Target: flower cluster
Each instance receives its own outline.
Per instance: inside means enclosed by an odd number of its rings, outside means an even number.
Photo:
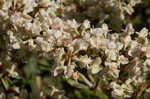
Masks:
[[[143,28],[140,32],[136,32],[130,23],[121,33],[110,33],[109,27],[104,22],[100,28],[93,28],[90,23],[90,21],[86,19],[81,23],[78,22],[74,19],[67,19],[59,17],[59,14],[65,15],[64,10],[69,9],[70,6],[63,9],[63,3],[68,1],[64,1],[42,0],[0,0],[0,21],[4,24],[0,24],[1,34],[0,32],[1,43],[0,49],[2,50],[2,54],[0,54],[0,65],[8,65],[13,68],[7,71],[11,77],[19,77],[18,73],[14,71],[18,61],[26,63],[28,59],[28,53],[32,52],[38,56],[42,56],[53,60],[54,65],[55,69],[52,71],[55,77],[56,76],[62,73],[68,79],[73,79],[77,81],[81,74],[77,68],[83,69],[83,68],[87,70],[88,74],[95,75],[102,72],[105,70],[107,71],[101,76],[101,80],[104,80],[108,88],[107,88],[111,93],[114,99],[119,99],[128,98],[134,95],[137,91],[136,86],[139,86],[144,83],[147,78],[148,74],[150,70],[150,50],[149,33],[147,29]],[[122,0],[103,0],[112,6],[116,6],[120,8],[122,13],[125,11],[130,14],[134,11],[132,8],[135,4],[140,2],[140,0],[127,0],[130,2],[127,4],[119,1]],[[87,82],[90,88],[96,84]],[[85,0],[81,0],[82,2],[85,2]],[[93,0],[87,0],[89,2]],[[69,10],[73,9],[73,4],[71,9]]]

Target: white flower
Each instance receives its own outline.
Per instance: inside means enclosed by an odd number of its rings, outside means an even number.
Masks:
[[[35,21],[32,25],[31,29],[33,34],[38,35],[40,34],[38,33],[40,33],[42,29],[41,30],[40,22],[39,21]]]
[[[58,17],[57,17],[53,19],[51,23],[52,24],[51,28],[52,26],[52,29],[68,29],[69,31],[70,27],[65,27],[62,20]],[[56,24],[57,24],[57,25],[56,26]]]
[[[16,65],[13,64],[11,67],[11,69],[9,69],[5,70],[8,72],[10,77],[17,78],[19,78],[19,74],[15,71]]]
[[[120,85],[115,82],[111,82],[110,87],[113,89],[112,94],[113,98],[117,99],[115,98],[119,99],[126,98],[132,97],[131,96],[134,92],[134,90],[131,84],[133,80],[131,79],[129,79],[124,82],[126,83],[124,83],[121,85]]]
[[[14,37],[14,33],[11,31],[9,31],[8,30],[7,35],[9,35],[10,42],[13,43],[18,41],[18,40],[15,35]]]
[[[128,64],[129,61],[128,58],[127,58],[122,55],[120,56],[119,57],[118,61],[122,64]]]
[[[98,65],[92,65],[90,70],[92,74],[96,74],[101,70],[103,69]]]
[[[31,22],[26,22],[24,25],[25,29],[29,31],[30,30],[31,30],[33,25],[32,24]]]
[[[116,42],[117,48],[118,51],[122,49],[124,45],[120,42]]]
[[[139,57],[139,56],[141,53],[142,52],[140,48],[138,47],[134,47],[136,48],[133,48],[128,51],[128,55],[131,56]],[[137,54],[137,52],[138,52],[138,53]]]
[[[104,39],[100,38],[91,37],[89,41],[91,45],[91,48],[95,48],[100,49],[98,48],[107,49],[109,41],[108,39]]]
[[[62,59],[62,58],[65,53],[64,48],[60,48],[56,49],[55,55],[53,56],[55,56],[56,64],[60,64],[58,63],[65,64],[63,62],[65,61],[63,60]]]
[[[42,37],[38,37],[37,36],[36,41],[43,51],[48,52],[52,50],[53,48],[53,42],[50,43],[45,41]],[[52,39],[48,40],[51,41],[51,40]]]
[[[53,72],[54,74],[54,76],[56,76],[61,73],[64,72],[65,75],[67,71],[67,66],[64,66],[64,62],[66,62],[64,60],[60,62],[58,64],[57,62],[57,67],[55,68]]]
[[[36,0],[23,0],[22,2],[24,6],[24,10],[23,13],[26,14],[32,12],[33,10],[37,5]]]
[[[95,29],[90,29],[90,33],[94,36],[97,37],[104,38],[104,34],[102,28],[93,28]]]
[[[61,37],[62,36],[62,32],[58,30],[49,30],[47,34],[48,37],[52,36],[52,35],[57,39]]]
[[[23,22],[22,13],[21,12],[17,12],[13,14],[10,16],[10,19],[13,25],[16,26],[21,26]]]
[[[112,42],[108,43],[108,48],[111,49],[115,49],[117,47],[115,42],[111,41]]]
[[[3,1],[3,4],[2,9],[4,10],[8,10],[12,5],[13,0],[12,2],[12,0],[8,0],[6,1],[7,0]]]
[[[20,49],[21,48],[19,43],[17,42],[12,45],[13,49]]]
[[[97,57],[93,62],[93,64],[89,67],[91,68],[89,68],[92,74],[96,74],[97,73],[101,70],[102,70],[102,69],[101,65],[100,65],[102,61],[100,57]]]
[[[119,34],[115,33],[114,34],[108,35],[108,39],[109,37],[111,41],[117,41],[118,37],[119,39]]]
[[[146,65],[150,66],[150,59],[146,59],[143,64]]]
[[[139,42],[133,41],[130,43],[130,48],[128,52],[129,57],[130,56],[134,56],[132,55],[137,56],[139,55],[141,51],[141,48],[138,43]],[[139,53],[137,53],[138,50]]]
[[[44,7],[48,7],[50,4],[51,3],[50,0],[38,0],[40,6]]]
[[[141,37],[146,38],[146,37],[148,34],[148,29],[144,28],[138,33],[139,37]]]
[[[122,85],[121,86],[124,91],[124,97],[126,98],[130,98],[131,96],[134,92],[134,90],[132,86],[130,85],[132,84],[126,84],[126,83]]]
[[[130,44],[132,41],[131,36],[127,35],[126,37],[123,37],[123,40],[122,38],[125,48],[130,45]]]
[[[89,45],[85,40],[80,39],[76,39],[72,42],[74,47],[76,50],[87,50],[87,49]]]
[[[84,40],[89,41],[91,35],[90,34],[90,33],[83,31],[81,35],[82,35]]]
[[[105,67],[106,65],[109,69],[108,73],[110,73],[108,74],[114,78],[118,78],[119,76],[119,74],[120,70],[118,69],[120,65],[120,64],[113,62],[105,62]]]
[[[29,39],[28,42],[29,49],[30,48],[36,48],[36,44],[34,44],[34,40],[33,39]]]
[[[146,51],[146,57],[149,58],[150,58],[150,50]]]
[[[8,12],[1,10],[0,11],[0,16],[4,18],[4,20],[8,19],[9,18],[8,13]]]
[[[112,94],[111,92],[113,98],[118,99],[122,98],[124,94],[124,90],[122,89],[120,85],[115,82],[111,82],[110,87],[113,88]]]
[[[68,64],[67,69],[65,72],[65,76],[66,78],[70,78],[72,75],[74,71],[75,65],[76,64],[71,64],[73,65],[69,65]]]
[[[75,58],[73,59],[80,62],[82,66],[81,67],[83,66],[84,67],[92,63],[91,57],[90,59],[87,55],[83,56],[78,57],[80,58]]]
[[[128,24],[124,32],[128,34],[126,35],[130,35],[134,33],[134,30],[132,24]]]
[[[67,24],[70,28],[75,29],[76,29],[80,26],[79,25],[74,18],[71,22],[71,20],[67,20]]]
[[[97,48],[98,46],[97,47],[97,42],[96,38],[92,37],[90,39],[90,43],[92,48]]]
[[[117,51],[115,50],[110,50],[106,49],[105,52],[108,56],[109,57],[106,59],[110,60],[114,60],[114,62],[117,58]]]
[[[133,12],[134,11],[131,5],[129,4],[125,7],[124,8],[124,9],[127,13],[131,15]]]
[[[133,80],[132,84],[135,86],[138,85],[143,82],[145,82],[145,81],[144,77],[140,76],[135,76],[135,74],[132,78],[132,82]]]
[[[90,28],[90,21],[86,20],[85,20],[82,25],[83,30],[84,29],[86,29]]]
[[[150,46],[144,46],[141,48],[141,52],[142,51],[146,53],[146,57],[149,58],[150,58]]]
[[[107,24],[102,24],[103,34],[104,32],[104,37],[106,37],[109,30],[108,31],[108,27]]]

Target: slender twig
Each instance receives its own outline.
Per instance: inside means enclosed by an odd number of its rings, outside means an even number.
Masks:
[[[88,77],[92,83],[94,83],[94,79],[92,75],[89,73],[88,72]]]
[[[97,89],[101,80],[102,76],[109,70],[105,68],[104,69],[104,70],[100,72],[99,71],[98,78],[98,79],[95,84],[93,88],[91,89],[93,90]]]
[[[85,85],[77,82],[78,81],[73,81],[73,84],[72,82],[69,78],[67,81],[66,79],[67,83],[76,88],[82,89],[85,88],[85,89],[89,87]]]
[[[79,73],[80,76],[89,87],[92,88],[93,86],[93,85],[83,74]]]

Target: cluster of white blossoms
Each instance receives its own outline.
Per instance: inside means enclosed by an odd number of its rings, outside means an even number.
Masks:
[[[125,18],[124,13],[125,12],[126,12],[131,15],[134,11],[133,7],[137,4],[141,3],[141,0],[108,0],[108,1],[106,0],[107,2],[110,1],[108,2],[113,6],[118,6],[116,7],[120,8],[121,13],[121,17],[124,18]]]
[[[111,91],[113,99],[122,99],[130,97],[137,92],[136,86],[139,86],[144,83],[150,70],[150,43],[149,38],[150,34],[146,28],[143,28],[140,32],[136,32],[130,23],[121,33],[110,33],[109,27],[104,23],[101,28],[94,28],[90,25],[90,21],[86,20],[82,23],[78,23],[75,19],[69,20],[64,20],[57,15],[59,9],[60,13],[63,9],[62,2],[67,2],[66,0],[62,1],[56,0],[57,1],[51,0],[0,0],[0,39],[1,39],[0,46],[1,52],[0,61],[0,65],[3,64],[12,65],[17,64],[18,60],[22,62],[26,62],[28,57],[28,52],[32,52],[38,56],[42,56],[53,59],[55,68],[53,72],[55,77],[62,72],[66,78],[72,78],[80,76],[77,72],[77,68],[86,69],[88,73],[92,75],[97,74],[105,69],[107,70],[101,78],[105,81]],[[130,3],[123,10],[127,11],[130,14],[132,11],[132,6],[135,6],[135,4],[141,2],[138,0],[129,0]],[[108,1],[115,2],[115,0],[105,0]],[[125,5],[123,2],[119,7]],[[18,76],[17,72],[14,76]],[[76,80],[79,78],[75,78]]]

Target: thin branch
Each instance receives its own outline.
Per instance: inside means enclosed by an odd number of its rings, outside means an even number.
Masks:
[[[91,88],[93,87],[93,85],[83,74],[79,73],[79,74],[86,84]]]
[[[104,68],[104,70],[100,72],[99,71],[98,78],[98,79],[95,84],[93,88],[91,89],[93,90],[97,89],[101,80],[102,76],[109,70],[106,68]]]
[[[89,73],[88,72],[88,77],[92,83],[94,83],[94,79],[92,75]]]
[[[65,81],[67,81],[67,83],[76,88],[82,89],[83,88],[87,88],[89,87],[83,84],[79,83],[76,81],[69,79]]]

